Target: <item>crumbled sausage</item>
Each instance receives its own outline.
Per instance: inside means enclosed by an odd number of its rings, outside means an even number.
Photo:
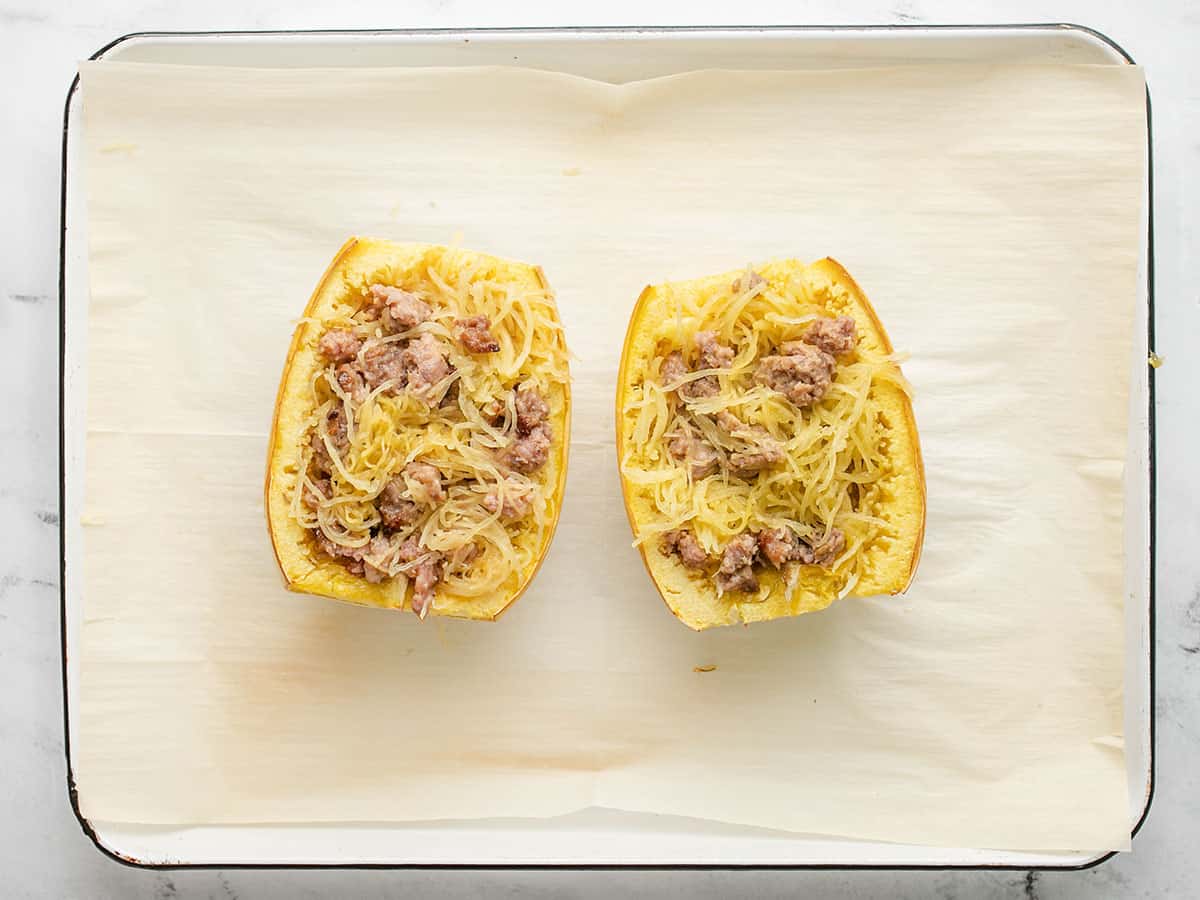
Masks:
[[[428,399],[432,389],[450,374],[451,368],[446,360],[444,346],[432,334],[424,333],[404,346],[394,342],[377,344],[368,349],[363,356],[362,372],[368,386],[373,390],[385,382],[393,382],[392,393],[398,391],[398,385],[404,384],[419,398]]]
[[[422,399],[428,399],[434,387],[450,374],[451,369],[445,357],[443,346],[431,333],[423,333],[417,338],[411,341],[403,352],[403,363],[407,371],[407,387],[414,395]]]
[[[336,451],[342,456],[349,447],[349,442],[346,417],[341,406],[334,406],[326,415],[324,426]],[[332,460],[326,448],[323,437],[318,429],[314,429],[310,438],[310,442],[318,472],[327,475],[332,472],[333,467]]]
[[[689,529],[673,529],[663,534],[660,546],[660,552],[664,555],[676,554],[682,563],[686,568],[703,569],[708,563],[708,555]]]
[[[375,344],[364,353],[362,367],[362,371],[368,386],[373,390],[385,382],[394,382],[391,392],[396,392],[400,385],[405,384],[408,373],[405,349],[395,342]]]
[[[714,396],[720,392],[719,379],[714,375],[709,375],[681,384],[676,392],[686,400],[698,400]]]
[[[666,355],[661,368],[661,382],[663,386],[669,386],[676,385],[687,373],[687,368],[680,351],[676,350]]]
[[[797,407],[805,407],[819,400],[828,390],[831,383],[835,365],[834,357],[815,347],[801,342],[795,342],[800,346],[787,348],[796,351],[787,355],[767,356],[759,361],[754,378],[755,382],[783,394]]]
[[[814,565],[826,567],[830,566],[845,549],[845,534],[835,526],[826,537],[811,546],[811,559],[804,561]]]
[[[389,331],[403,331],[408,330],[429,319],[432,314],[432,308],[422,301],[414,294],[395,287],[376,283],[369,286],[373,317],[382,317],[385,325]]]
[[[354,360],[362,345],[362,340],[351,331],[342,329],[333,329],[328,331],[319,340],[319,350],[324,356],[335,363],[346,363]]]
[[[362,403],[368,392],[362,373],[356,368],[348,363],[342,363],[335,371],[335,378],[340,389],[356,403]]]
[[[500,343],[492,334],[490,330],[490,320],[484,314],[456,320],[454,328],[456,337],[470,353],[488,353],[500,351]]]
[[[426,550],[415,536],[411,536],[399,547],[399,556],[402,562],[407,564],[419,560],[413,568],[414,581],[411,605],[413,611],[419,618],[424,619],[432,603],[435,585],[441,580],[444,562],[440,553]]]
[[[729,457],[730,470],[735,474],[744,477],[749,476],[774,466],[783,460],[785,452],[777,445],[768,445],[764,444],[751,449],[733,452]]]
[[[503,462],[515,471],[528,475],[542,467],[548,458],[552,435],[550,424],[544,421],[526,434],[519,434],[501,456]]]
[[[716,338],[716,333],[711,331],[701,331],[696,334],[695,341],[698,353],[697,369],[721,369],[729,367],[735,354],[733,349],[722,344]],[[698,400],[716,395],[720,389],[719,379],[714,375],[707,375],[681,385],[677,392],[686,400]],[[677,365],[669,356],[667,364],[673,368]]]
[[[748,565],[729,572],[718,572],[714,579],[721,592],[744,592],[749,593],[756,592],[759,588],[759,583],[752,567]]]
[[[791,529],[782,527],[758,532],[757,538],[760,554],[773,566],[780,568],[789,562],[800,558],[799,553],[801,544],[795,533]]]
[[[735,355],[733,348],[723,345],[717,340],[715,331],[701,331],[696,334],[695,341],[698,352],[698,369],[720,369],[729,368]]]
[[[723,430],[732,435],[745,428],[745,424],[735,415],[726,410],[721,410],[716,413],[715,418],[717,425]]]
[[[331,540],[319,529],[314,529],[313,533],[318,547],[328,556],[340,563],[352,574],[360,576],[364,575],[364,565],[362,561],[366,548],[346,547]]]
[[[494,490],[485,495],[482,501],[482,505],[488,512],[493,514],[499,511],[501,518],[508,521],[516,520],[524,517],[532,511],[533,505],[533,496],[531,492],[518,490],[511,483],[507,483],[503,500],[501,501],[498,490]]]
[[[393,478],[385,486],[378,499],[377,508],[386,529],[399,530],[414,524],[420,519],[422,511],[420,506],[406,495],[407,487],[402,478]]]
[[[664,358],[661,370],[661,383],[665,386],[678,385],[675,389],[679,396],[686,400],[697,400],[716,395],[720,389],[719,382],[716,376],[710,375],[680,384],[680,380],[689,373],[681,351],[673,351]],[[696,337],[696,342],[700,352],[699,368],[727,368],[733,357],[733,350],[716,342],[715,332],[699,332]]]
[[[790,341],[784,341],[780,346],[779,353],[784,356],[790,356],[807,353],[814,346],[802,340],[792,340]]]
[[[752,533],[745,532],[733,539],[727,544],[723,552],[720,567],[715,579],[718,587],[722,592],[753,592],[758,590],[759,585],[753,570],[753,565],[758,553],[758,541]]]
[[[549,408],[545,400],[536,388],[521,388],[515,392],[516,422],[516,437],[501,455],[502,461],[517,472],[528,474],[540,468],[547,460],[553,434],[551,426],[547,420]]]
[[[400,546],[398,551],[401,562],[407,564],[417,559],[426,552],[421,545],[417,536],[413,535],[407,538]]]
[[[342,407],[338,405],[328,411],[323,426],[339,456],[343,458],[349,447],[347,420]],[[309,442],[313,455],[312,459],[318,474],[322,476],[329,476],[334,468],[333,460],[328,451],[320,427],[312,429]]]
[[[413,589],[412,609],[422,621],[426,616],[432,604],[435,587],[442,577],[444,563],[439,553],[434,555],[430,558],[419,562],[416,567]]]
[[[381,535],[376,535],[371,539],[363,558],[364,569],[363,575],[369,583],[379,583],[391,576],[383,566],[385,557],[389,555],[392,548],[387,538]]]
[[[303,502],[308,506],[315,509],[321,501],[325,500],[331,497],[332,493],[332,487],[330,478],[325,477],[313,480],[311,486],[306,484],[303,496]]]
[[[720,410],[715,417],[718,426],[728,433],[748,443],[749,447],[731,454],[729,460],[731,470],[737,475],[748,476],[777,464],[783,460],[785,455],[782,446],[761,426],[744,424],[738,417],[726,410]]]
[[[329,476],[334,469],[332,460],[317,429],[313,429],[309,439],[309,445],[312,452],[312,460],[314,471],[320,476]]]
[[[675,461],[688,463],[692,480],[698,480],[713,474],[719,466],[719,456],[715,449],[701,437],[688,433],[673,436],[668,442],[668,451]]]
[[[445,499],[445,495],[439,470],[431,464],[419,461],[413,461],[405,467],[404,474],[411,483],[414,498],[430,505],[437,505]]]
[[[857,342],[857,333],[855,320],[847,315],[834,318],[823,317],[814,321],[803,335],[803,341],[835,357],[851,351]]]
[[[754,563],[758,552],[758,544],[754,535],[749,532],[744,532],[731,540],[724,549],[721,562],[720,572],[729,573]]]
[[[549,407],[539,391],[535,388],[521,388],[515,392],[515,404],[517,416],[517,429],[522,434],[528,434],[541,424],[546,421],[549,414]]]

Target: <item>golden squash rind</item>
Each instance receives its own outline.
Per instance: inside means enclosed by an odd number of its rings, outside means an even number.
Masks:
[[[916,424],[909,397],[892,384],[880,384],[876,386],[882,411],[899,423],[892,431],[894,471],[888,485],[893,492],[886,516],[896,524],[897,539],[876,542],[865,553],[876,556],[869,576],[860,580],[849,594],[860,597],[902,593],[911,584],[919,561],[925,526],[925,479]],[[832,591],[809,589],[802,580],[790,601],[777,591],[760,601],[740,601],[729,595],[720,598],[711,580],[687,571],[674,557],[663,556],[650,541],[637,544],[647,572],[667,607],[681,622],[696,630],[725,625],[767,620],[821,610],[838,598]],[[689,290],[731,283],[741,272],[732,271],[687,282],[649,286],[642,291],[631,314],[619,367],[615,414],[618,467],[624,456],[624,408],[628,389],[637,373],[630,370],[635,355],[640,359],[654,352],[642,322],[663,290]],[[886,353],[894,352],[889,338],[867,296],[844,268],[830,257],[807,266],[796,260],[781,260],[755,269],[768,277],[789,270],[805,270],[844,291],[848,308],[829,311],[854,316],[863,344]],[[630,483],[620,472],[625,510],[636,539],[641,536],[640,519]]]
[[[407,599],[396,596],[390,584],[371,584],[347,572],[340,564],[320,557],[314,550],[308,532],[290,516],[290,489],[294,482],[295,452],[309,417],[309,383],[318,365],[317,341],[325,329],[319,322],[337,305],[349,277],[387,267],[396,270],[406,270],[433,253],[455,252],[439,246],[352,237],[338,251],[312,294],[290,344],[277,395],[267,453],[267,472],[264,489],[267,524],[274,554],[288,590],[364,605],[395,609],[410,608]],[[570,391],[566,384],[553,386],[547,398],[555,435],[544,471],[549,498],[549,525],[527,571],[515,573],[495,596],[466,599],[437,593],[430,615],[494,621],[515,602],[528,587],[543,562],[557,528],[565,485],[570,421]],[[540,267],[480,254],[470,254],[474,259],[483,260],[514,280],[525,280],[542,290],[550,288]],[[561,333],[555,337],[565,354]]]

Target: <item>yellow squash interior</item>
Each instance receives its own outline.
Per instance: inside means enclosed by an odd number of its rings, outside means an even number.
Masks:
[[[306,438],[313,411],[311,385],[315,374],[325,365],[316,347],[330,320],[345,320],[363,301],[365,286],[377,282],[414,288],[432,273],[446,279],[463,268],[488,281],[541,292],[550,291],[541,270],[535,266],[454,248],[353,237],[337,253],[314,292],[295,331],[282,374],[269,441],[265,501],[269,534],[287,589],[372,606],[397,609],[410,608],[411,588],[401,593],[388,581],[373,585],[317,551],[307,530],[290,515],[298,477],[299,447]],[[549,547],[561,508],[569,438],[569,387],[565,378],[546,383],[546,398],[554,434],[547,462],[534,476],[541,485],[546,506],[538,514],[545,527],[510,529],[515,564],[499,588],[482,596],[456,596],[445,582],[438,585],[430,614],[481,620],[494,620],[521,595],[534,576]],[[551,304],[554,327],[531,330],[532,341],[544,343],[542,355],[565,360],[566,349],[556,311]],[[475,309],[495,317],[497,310]]]
[[[774,300],[746,306],[731,286],[743,273],[734,271],[690,281],[648,287],[642,293],[631,316],[620,367],[616,396],[616,435],[624,498],[631,527],[651,578],[671,611],[692,629],[792,616],[825,608],[840,596],[895,594],[906,589],[915,573],[924,532],[925,486],[917,430],[905,384],[893,360],[890,340],[865,295],[841,265],[827,258],[808,265],[791,259],[754,266]],[[661,435],[634,434],[639,422],[635,406],[654,393],[647,385],[660,383],[659,366],[665,351],[690,347],[690,337],[703,328],[745,335],[748,321],[766,321],[765,310],[773,323],[759,331],[760,341],[768,335],[772,343],[801,336],[804,314],[853,316],[859,334],[859,357],[876,361],[862,415],[871,416],[880,473],[859,500],[861,513],[874,521],[833,569],[802,565],[789,591],[784,574],[768,569],[761,574],[758,594],[718,593],[711,576],[685,568],[676,556],[659,553],[659,535],[666,529],[694,524],[686,518],[698,508],[697,491],[729,490],[719,474],[690,486],[686,497],[677,479],[669,483],[676,493],[664,499],[665,488],[650,482],[670,477],[671,464]],[[710,553],[743,529],[755,527],[757,511],[727,503],[726,521],[696,530]],[[848,391],[832,391],[815,405],[834,409]],[[743,343],[734,366],[751,364],[754,350]],[[839,364],[835,387],[845,370],[848,380],[854,371]],[[792,511],[797,520],[812,509]],[[664,515],[664,508],[675,509],[675,517]]]

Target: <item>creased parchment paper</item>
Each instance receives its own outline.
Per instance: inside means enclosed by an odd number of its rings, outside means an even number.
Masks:
[[[1122,471],[1145,138],[1143,73],[1133,67],[927,67],[827,72],[701,72],[622,86],[516,69],[240,70],[96,62],[83,65],[91,244],[86,515],[83,656],[75,771],[85,816],[139,823],[385,821],[558,814],[592,805],[858,838],[992,848],[1103,850],[1128,847],[1129,813],[1122,739]],[[265,441],[283,357],[297,316],[333,252],[351,233],[462,245],[542,264],[556,290],[575,361],[573,435],[565,513],[546,565],[528,593],[497,625],[428,621],[283,592],[261,510]],[[667,613],[631,547],[616,475],[611,396],[627,315],[645,283],[693,277],[772,257],[837,257],[867,290],[898,348],[908,351],[928,480],[928,531],[917,581],[905,598],[849,600],[800,619],[694,634]]]

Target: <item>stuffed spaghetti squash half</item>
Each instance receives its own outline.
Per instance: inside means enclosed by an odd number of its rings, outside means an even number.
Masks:
[[[524,591],[547,551],[559,514],[567,464],[569,388],[567,352],[553,295],[539,267],[458,249],[353,237],[341,248],[316,288],[294,334],[282,375],[268,453],[265,508],[274,551],[288,589],[367,605],[469,619],[494,620]]]
[[[909,392],[881,323],[858,285],[835,260],[825,259],[808,265],[790,259],[696,280],[646,287],[632,313],[618,377],[616,404],[617,446],[625,504],[635,539],[654,583],[671,611],[693,629],[793,616],[824,608],[840,597],[899,593],[914,577],[923,537],[925,510],[924,477]]]

